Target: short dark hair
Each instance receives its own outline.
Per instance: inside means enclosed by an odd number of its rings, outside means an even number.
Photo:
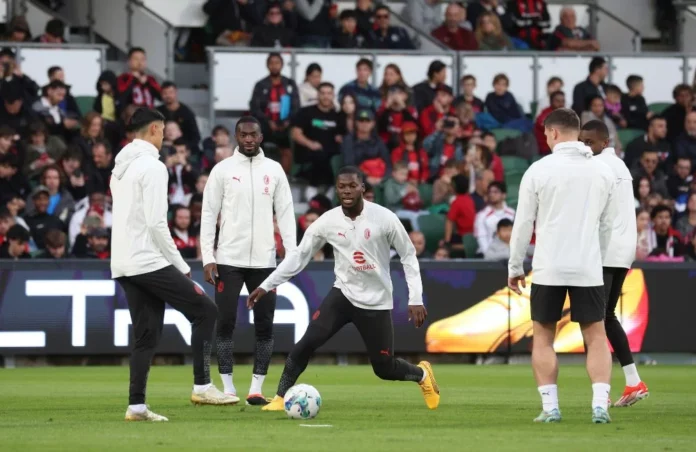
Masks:
[[[493,81],[493,85],[497,84],[498,82],[503,81],[508,85],[510,84],[509,79],[506,74],[502,73],[498,73],[500,74],[495,75]]]
[[[594,101],[598,99],[602,101],[602,104],[604,104],[604,99],[601,95],[597,94],[593,95],[589,95],[585,100],[585,109],[587,110],[591,110],[592,104]]]
[[[248,115],[244,116],[242,116],[237,122],[235,126],[235,132],[239,131],[239,126],[242,124],[256,124],[259,128],[260,130],[261,126],[261,125],[259,121],[255,117]]]
[[[50,19],[46,24],[45,28],[45,32],[53,36],[63,37],[65,32],[65,24],[61,20],[57,19]]]
[[[342,11],[341,12],[339,18],[340,22],[341,21],[348,19],[352,19],[357,20],[357,12],[353,9],[346,9]]]
[[[487,189],[490,190],[491,186],[492,187],[498,188],[502,193],[506,194],[507,192],[507,187],[505,182],[501,181],[494,181],[490,183],[489,184]]]
[[[549,78],[546,85],[547,87],[554,83],[559,83],[563,84],[563,80],[559,77],[557,76],[553,76]]]
[[[593,57],[589,65],[589,73],[591,74],[595,72],[606,64],[606,60],[602,57]]]
[[[616,85],[612,84],[608,84],[605,89],[605,93],[609,94],[607,93],[613,92],[616,94],[617,94],[621,95],[622,93],[621,89]]]
[[[592,131],[598,133],[601,138],[605,139],[609,138],[609,132],[608,128],[604,122],[600,120],[590,120],[582,126],[581,130],[586,131]]]
[[[81,150],[75,145],[70,145],[67,149],[65,153],[63,155],[62,160],[76,160],[82,162],[83,158],[83,154]]]
[[[16,59],[16,55],[14,51],[12,49],[8,47],[5,47],[0,50],[0,57],[9,57],[13,59],[13,60]]]
[[[467,81],[468,80],[472,80],[475,82],[477,81],[476,77],[474,75],[470,74],[466,74],[460,79],[460,83],[463,83]]]
[[[626,85],[629,91],[633,89],[636,85],[644,81],[642,77],[638,75],[632,74],[627,77],[626,81]]]
[[[266,65],[268,65],[273,58],[278,58],[280,59],[282,64],[284,64],[284,61],[281,54],[277,52],[270,52],[268,56],[266,61]]]
[[[322,89],[327,87],[332,89],[333,90],[335,89],[334,85],[330,82],[323,82],[318,85],[317,90],[318,91]]]
[[[384,10],[388,11],[386,12],[391,12],[390,8],[387,6],[383,4],[381,4],[375,8],[373,12],[376,15],[379,11]]]
[[[50,229],[45,233],[44,240],[46,246],[52,248],[57,248],[66,245],[66,235],[64,232],[57,229]]]
[[[129,49],[128,53],[128,57],[129,59],[136,53],[141,53],[146,54],[146,51],[141,47],[133,47]]]
[[[0,125],[0,137],[14,137],[16,134],[15,130],[11,127],[7,125]]]
[[[222,125],[216,125],[213,129],[211,135],[215,135],[220,132],[223,132],[229,136],[230,134],[229,130],[224,126]]]
[[[458,174],[452,178],[452,183],[454,190],[456,194],[465,194],[469,192],[469,178],[462,174]]]
[[[180,204],[176,204],[171,206],[171,210],[174,217],[175,217],[177,212],[180,210],[189,210],[189,208]]]
[[[552,93],[551,93],[550,97],[549,97],[551,101],[555,100],[553,99],[559,96],[565,96],[565,94],[563,91],[559,90],[560,91],[556,91]]]
[[[673,95],[673,99],[676,100],[678,96],[681,92],[688,91],[693,94],[693,92],[692,87],[686,84],[679,84],[674,87],[672,95]]]
[[[30,240],[30,236],[28,231],[22,226],[17,224],[11,227],[10,227],[6,235],[6,240],[16,240],[22,243],[26,243]]]
[[[109,142],[105,140],[101,139],[96,139],[92,146],[92,152],[93,152],[95,148],[99,146],[104,147],[105,151],[107,154],[111,154],[112,152],[111,146]]]
[[[197,193],[193,194],[189,202],[189,206],[193,204],[194,203],[202,203],[203,201],[203,194],[201,193]]]
[[[547,128],[555,127],[567,131],[580,131],[580,120],[577,114],[572,109],[564,108],[560,108],[551,112],[544,121],[544,127]]]
[[[127,132],[136,132],[141,130],[153,123],[159,121],[164,122],[165,120],[164,116],[156,109],[145,107],[138,107],[133,113],[127,125]]]
[[[0,166],[7,166],[15,168],[19,168],[19,160],[17,156],[15,154],[11,153],[8,153],[4,154],[0,154]]]
[[[430,63],[430,64],[428,68],[427,75],[428,79],[432,79],[435,74],[440,72],[444,69],[446,68],[446,64],[439,60],[435,60]]]
[[[360,58],[356,64],[356,69],[363,65],[368,66],[368,67],[372,72],[374,70],[374,66],[372,61],[366,58]]]
[[[189,145],[187,140],[182,136],[174,140],[173,143],[174,146],[186,146],[187,149],[189,149]]]
[[[57,79],[52,81],[45,87],[48,89],[67,89],[67,85],[63,82]]]
[[[513,225],[513,221],[507,218],[502,218],[497,224],[496,230],[498,231],[503,228],[506,227],[512,227]]]
[[[374,188],[373,185],[367,182],[364,182],[365,188],[365,193],[372,192],[374,192]]]
[[[339,169],[339,170],[336,175],[336,179],[342,175],[356,175],[361,183],[364,182],[364,177],[362,171],[358,168],[354,166],[344,166]]]
[[[51,66],[47,71],[48,78],[50,79],[56,72],[64,70],[59,66]]]
[[[0,219],[12,219],[13,217],[5,205],[4,204],[1,208],[0,206]]]
[[[641,157],[646,154],[659,154],[659,150],[651,144],[652,145],[648,145],[643,148],[641,153]]]
[[[670,216],[672,215],[672,209],[665,205],[660,204],[660,205],[655,206],[652,210],[650,214],[650,217],[653,221],[659,213],[664,212],[669,212]]]
[[[323,72],[322,67],[317,63],[312,63],[308,65],[306,69],[305,74],[306,77],[317,71],[321,73]]]
[[[649,127],[652,126],[655,121],[659,120],[666,121],[666,120],[663,116],[659,115],[655,115],[649,119],[648,124]]]
[[[481,135],[481,139],[484,140],[486,137],[490,136],[494,138],[495,140],[495,136],[492,132],[488,131],[484,131]],[[496,140],[497,142],[497,139]]]
[[[167,89],[172,87],[176,89],[177,87],[177,86],[174,81],[168,80],[166,81],[164,81],[161,86],[161,90]]]

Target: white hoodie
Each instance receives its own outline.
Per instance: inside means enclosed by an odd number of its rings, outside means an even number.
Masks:
[[[203,199],[200,238],[203,266],[212,263],[245,268],[272,268],[276,266],[276,254],[273,218],[275,212],[286,255],[297,247],[296,225],[290,187],[284,171],[279,163],[265,157],[263,151],[251,158],[244,155],[237,148],[232,156],[220,162],[213,167],[205,187]],[[214,255],[214,243],[217,220],[220,213],[221,219],[217,250]]]
[[[111,265],[112,277],[131,276],[148,273],[173,265],[184,274],[189,273],[190,269],[181,256],[174,243],[167,222],[168,200],[168,172],[165,166],[159,159],[159,153],[155,146],[145,141],[136,139],[121,150],[116,158],[110,184],[113,201],[112,213],[113,217]]]

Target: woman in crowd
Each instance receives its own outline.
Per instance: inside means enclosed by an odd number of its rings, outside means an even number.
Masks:
[[[92,146],[94,145],[95,141],[103,139],[103,120],[101,115],[96,112],[88,112],[83,118],[79,137],[75,138],[73,144],[79,148],[85,160],[92,160]]]
[[[316,63],[312,63],[306,68],[304,82],[298,86],[301,107],[311,106],[317,104],[318,93],[317,89],[322,80],[322,69],[320,65]]]
[[[47,213],[56,217],[67,225],[75,209],[75,202],[69,191],[64,188],[61,179],[61,173],[58,165],[51,165],[44,168],[41,173],[40,179],[40,183],[48,189],[49,195],[49,201]],[[27,200],[25,215],[32,215],[35,211],[33,197]]]
[[[636,211],[637,237],[636,260],[643,260],[650,254],[650,242],[649,237],[651,232],[650,217],[649,211],[645,209],[639,209]]]
[[[346,135],[354,132],[355,119],[356,107],[356,103],[355,99],[352,94],[345,94],[341,102],[341,108],[339,114],[339,130],[343,130]]]
[[[622,155],[622,144],[618,137],[616,125],[606,113],[604,100],[601,96],[597,95],[588,99],[586,106],[586,110],[582,113],[581,120],[583,124],[591,120],[598,120],[604,122],[609,130],[609,146],[614,148],[617,155]]]
[[[514,50],[514,46],[511,40],[504,32],[499,18],[494,12],[485,12],[479,16],[476,27],[475,34],[479,46],[479,50],[485,51]]]
[[[400,86],[407,94],[407,105],[411,105],[412,101],[412,92],[409,86],[405,82],[403,78],[402,73],[398,65],[394,64],[389,64],[385,66],[382,83],[379,89],[382,99],[382,103],[384,103],[388,95],[391,88],[395,86]]]
[[[648,177],[642,177],[633,181],[634,188],[635,208],[648,208],[648,196],[653,192],[652,183]]]
[[[26,146],[26,157],[24,163],[24,173],[28,178],[33,180],[38,178],[44,168],[49,165],[55,164],[66,149],[65,143],[61,139],[54,136],[49,136],[48,131],[43,122],[38,121],[29,125],[28,130],[29,139]]]

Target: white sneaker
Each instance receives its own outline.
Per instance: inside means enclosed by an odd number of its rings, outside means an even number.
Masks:
[[[126,412],[125,419],[127,421],[145,421],[160,422],[164,422],[169,421],[167,417],[157,414],[149,410],[149,408],[142,412],[138,412],[134,411],[129,407]]]
[[[239,402],[240,400],[237,396],[229,395],[222,392],[213,385],[211,385],[207,390],[201,393],[193,392],[191,396],[191,402],[198,405],[233,405]]]

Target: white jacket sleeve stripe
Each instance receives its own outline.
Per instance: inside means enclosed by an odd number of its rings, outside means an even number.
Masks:
[[[219,178],[220,172],[214,167],[205,186],[203,198],[201,219],[200,238],[202,262],[204,266],[210,263],[215,263],[214,250],[214,242],[217,219],[221,209],[223,193],[224,189]]]
[[[518,204],[510,243],[510,258],[508,268],[509,277],[515,277],[524,275],[523,263],[532,235],[536,218],[538,206],[538,202],[534,186],[534,180],[529,169],[523,176],[519,190]]]
[[[277,222],[282,239],[283,245],[286,251],[286,255],[297,247],[297,235],[295,217],[291,190],[287,178],[285,174],[281,174],[274,196],[274,206]]]
[[[156,244],[165,258],[180,271],[185,274],[190,272],[190,268],[185,262],[176,247],[170,233],[167,223],[167,219],[168,201],[167,197],[168,175],[166,168],[161,164],[157,169],[143,178],[143,199],[144,215],[147,226]]]
[[[423,305],[423,289],[419,265],[416,254],[416,251],[402,223],[394,216],[392,223],[392,230],[390,236],[390,245],[394,247],[400,257],[400,260],[403,266],[409,293],[409,306],[418,305]]]

